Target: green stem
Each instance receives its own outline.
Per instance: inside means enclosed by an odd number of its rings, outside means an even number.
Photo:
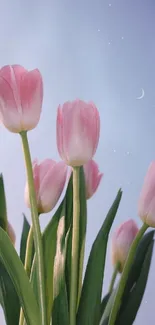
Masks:
[[[140,241],[142,237],[146,230],[149,226],[145,224],[143,224],[133,242],[130,249],[128,257],[123,270],[119,285],[118,289],[116,293],[113,305],[110,316],[109,320],[108,325],[115,325],[115,323],[120,306],[122,297],[125,288],[126,280],[127,282],[129,272],[132,265],[133,260],[135,255],[135,252]]]
[[[79,231],[80,211],[79,190],[79,167],[74,167],[73,170],[73,220],[72,241],[72,248],[71,269],[71,282],[70,303],[70,325],[76,325],[76,320],[77,302],[78,296],[77,298],[78,292],[78,263],[79,243]]]
[[[24,267],[26,272],[29,278],[31,270],[32,253],[33,249],[33,228],[32,225],[29,231],[27,241],[26,248],[25,263]],[[24,321],[24,314],[22,308],[21,308],[20,312],[19,325],[23,325]]]
[[[27,173],[27,177],[29,189],[30,201],[31,210],[32,218],[32,224],[34,237],[34,241],[36,256],[37,272],[38,288],[39,302],[40,306],[41,314],[42,325],[47,325],[47,319],[45,299],[45,292],[44,271],[44,263],[43,256],[42,237],[41,232],[38,215],[36,196],[35,192],[32,166],[30,153],[28,141],[26,132],[20,132],[21,135],[23,147],[25,161]]]
[[[114,269],[111,281],[109,288],[109,294],[111,294],[113,290],[114,285],[117,275],[119,271],[120,266],[120,262],[118,261],[115,266]]]

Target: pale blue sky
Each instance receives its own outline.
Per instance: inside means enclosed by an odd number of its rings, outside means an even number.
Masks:
[[[59,156],[57,152],[55,130],[56,110],[59,103],[79,97],[85,100],[93,100],[99,109],[101,118],[101,136],[99,146],[95,158],[98,162],[101,170],[105,174],[98,192],[88,204],[88,229],[86,251],[87,256],[94,238],[120,186],[124,192],[122,202],[115,222],[114,227],[129,218],[134,218],[140,224],[137,214],[137,201],[145,173],[149,164],[155,157],[155,62],[155,4],[153,0],[77,0],[26,0],[1,0],[0,5],[0,66],[17,63],[28,69],[39,68],[43,76],[44,84],[44,102],[41,120],[37,128],[29,134],[32,157],[42,159],[49,157],[58,160]],[[25,175],[20,138],[1,127],[0,132],[0,171],[4,176],[7,196],[8,214],[17,234],[17,247],[18,249],[22,224],[22,211],[29,216],[29,212],[25,207],[23,195],[25,183]],[[134,324],[138,325],[145,324],[144,315],[149,324],[153,324],[155,320],[153,296],[155,292],[154,280],[155,264],[155,257],[154,255],[149,280],[141,309]],[[112,270],[109,254],[107,260],[106,281],[104,287],[106,293]],[[143,87],[146,95],[140,100],[135,100],[141,93]],[[46,215],[42,217],[43,225],[47,223]],[[0,314],[0,324],[5,324]]]

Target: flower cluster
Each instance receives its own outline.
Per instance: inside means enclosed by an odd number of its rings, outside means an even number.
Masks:
[[[93,159],[99,142],[100,130],[100,118],[98,109],[93,102],[88,102],[78,99],[58,106],[56,127],[57,147],[61,160],[57,162],[51,159],[46,159],[39,163],[36,158],[32,164],[27,134],[27,132],[35,128],[39,122],[42,109],[43,95],[43,84],[42,77],[38,69],[28,71],[19,65],[5,66],[0,70],[0,121],[9,131],[20,134],[22,141],[27,177],[25,189],[25,201],[31,212],[32,224],[25,236],[25,227],[23,233],[23,244],[20,257],[25,266],[23,266],[14,249],[15,241],[15,233],[6,216],[6,210],[5,193],[3,193],[3,209],[0,232],[0,258],[6,269],[15,288],[15,292],[20,302],[19,325],[27,324],[50,325],[52,316],[52,324],[81,325],[91,324],[102,325],[115,325],[117,320],[119,324],[125,324],[122,320],[126,315],[126,305],[123,305],[123,296],[126,284],[128,288],[132,284],[127,300],[131,304],[131,295],[141,282],[134,278],[134,283],[127,283],[129,275],[135,265],[145,266],[145,282],[148,275],[152,254],[153,242],[152,232],[146,241],[140,242],[146,230],[150,227],[155,228],[155,161],[151,164],[144,181],[138,204],[138,214],[143,223],[140,230],[133,219],[131,219],[121,224],[119,228],[115,230],[111,242],[111,257],[114,271],[108,295],[103,301],[101,296],[108,236],[118,208],[122,194],[120,190],[93,244],[83,282],[83,270],[87,217],[87,200],[91,198],[97,190],[103,176],[99,169],[98,165]],[[39,216],[43,213],[48,213],[54,209],[63,193],[64,197],[55,214],[48,225],[44,233],[41,232]],[[137,290],[139,297],[137,309],[133,307],[132,314],[133,321],[137,311],[145,289],[144,284],[142,290]],[[139,244],[143,247],[143,255],[134,265]],[[117,290],[115,290],[114,284],[117,274],[121,275]],[[7,319],[8,308],[4,308],[6,301],[2,301]],[[6,289],[2,280],[3,288],[2,297]]]

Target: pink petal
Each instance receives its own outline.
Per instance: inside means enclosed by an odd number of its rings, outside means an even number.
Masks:
[[[79,166],[90,160],[95,153],[99,138],[99,115],[96,108],[93,104],[83,102],[85,101],[77,100],[72,102],[67,102],[63,104],[62,108],[59,108],[58,114],[57,125],[57,137],[58,149],[61,156],[69,165],[75,166]]]

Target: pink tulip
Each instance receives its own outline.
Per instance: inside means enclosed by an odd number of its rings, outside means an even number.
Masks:
[[[86,189],[86,199],[87,199],[91,198],[96,191],[99,185],[103,175],[103,173],[100,173],[99,170],[97,163],[93,160],[89,160],[84,166],[85,183]]]
[[[64,162],[58,162],[58,163],[53,160],[49,159],[45,159],[42,163],[38,164],[37,161],[34,161],[33,166],[33,170],[34,182],[36,194],[38,208],[38,212],[41,213],[46,213],[51,211],[55,206],[57,202],[63,191],[67,175],[67,167]],[[25,200],[28,207],[30,207],[28,184],[26,184],[25,193]]]
[[[144,183],[141,192],[139,200],[138,209],[138,213],[143,222],[152,227],[155,227],[155,161],[150,164],[150,165],[144,180]]]
[[[138,232],[138,228],[134,220],[130,219],[129,221],[125,222],[122,224],[120,226],[115,232],[113,235],[112,239],[111,248],[111,252],[112,262],[114,266],[119,262],[120,263],[120,267],[119,271],[122,272],[123,268],[127,258],[131,245],[135,237]]]
[[[40,72],[36,69],[31,71],[27,71],[26,69],[19,65],[14,65],[10,66],[4,66],[0,71],[0,120],[3,125],[10,131],[15,133],[19,133],[22,131],[27,131],[35,128],[39,121],[41,112],[43,96],[43,89],[42,78]]]
[[[66,164],[74,167],[83,165],[89,161],[95,154],[99,139],[100,125],[100,121],[99,114],[97,109],[93,103],[87,103],[81,100],[76,100],[72,102],[67,102],[62,105],[58,107],[57,122],[57,144],[59,153],[61,157],[66,163]]]
[[[12,240],[12,244],[15,245],[16,237],[14,230],[11,224],[8,222],[7,225],[7,229],[8,237],[9,235],[11,242]]]

